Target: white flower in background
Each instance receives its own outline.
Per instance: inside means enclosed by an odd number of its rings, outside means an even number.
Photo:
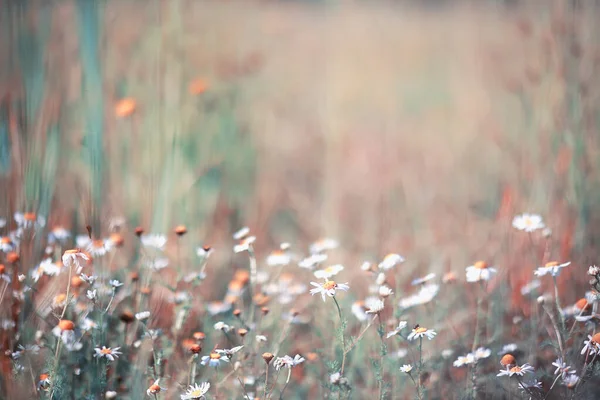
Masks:
[[[95,352],[94,357],[99,358],[104,357],[108,359],[109,361],[113,361],[118,358],[118,356],[123,353],[119,352],[120,347],[112,348],[108,348],[104,346],[101,347],[103,348],[95,348],[94,350]]]
[[[497,375],[498,376],[507,376],[511,377],[515,375],[522,376],[523,376],[527,373],[533,373],[534,369],[531,365],[527,364],[525,364],[521,366],[515,366],[511,368],[508,365],[506,369],[500,371]]]
[[[123,283],[117,280],[110,280],[109,283],[113,288],[115,288],[119,287],[123,285]]]
[[[336,385],[345,384],[346,382],[345,378],[343,378],[340,372],[337,372],[330,375],[330,383],[334,385]]]
[[[415,340],[421,338],[426,337],[430,340],[431,340],[435,337],[437,333],[433,330],[417,325],[412,331],[407,338],[409,340]]]
[[[323,238],[316,241],[309,246],[309,252],[312,254],[317,254],[322,253],[326,251],[335,249],[339,246],[339,242],[334,239],[328,238]]]
[[[561,264],[555,261],[544,264],[546,266],[537,268],[534,272],[534,275],[539,276],[543,276],[549,274],[554,277],[559,276],[561,269],[571,264],[570,262],[566,262]]]
[[[381,300],[377,298],[371,298],[370,300],[365,303],[366,309],[367,307],[366,313],[369,314],[379,314],[384,308],[384,302]]]
[[[10,237],[2,237],[0,240],[0,250],[6,253],[13,251],[16,247],[15,243],[13,241]]]
[[[227,312],[232,309],[232,304],[228,302],[218,301],[211,301],[213,302],[209,302],[206,306],[206,310],[213,316],[219,314],[221,314]]]
[[[115,391],[106,391],[105,394],[105,399],[109,400],[118,398],[117,397],[117,392]]]
[[[574,374],[572,375],[567,375],[567,376],[563,378],[562,383],[564,385],[568,388],[572,389],[575,388],[575,387],[579,381],[580,377]]]
[[[474,353],[474,356],[477,361],[478,360],[488,358],[491,354],[491,350],[483,347],[478,347]]]
[[[290,253],[284,249],[278,249],[270,253],[266,260],[267,265],[272,266],[285,266],[290,263],[292,258]]]
[[[378,267],[384,270],[388,270],[405,261],[404,257],[398,254],[394,253],[390,253],[385,256],[383,260],[379,263]]]
[[[80,322],[80,329],[87,332],[98,327],[98,325],[96,322],[89,318],[84,318],[83,321]]]
[[[256,335],[255,340],[260,343],[263,342],[267,342],[267,340],[268,340],[266,336],[262,335]]]
[[[35,213],[29,212],[25,213],[17,212],[14,214],[14,218],[20,228],[26,228],[24,229],[33,228],[40,228],[44,227],[46,222],[45,218],[41,216],[37,216]]]
[[[4,218],[0,218],[0,228],[2,228],[6,226],[7,220]]]
[[[206,394],[210,388],[210,383],[204,382],[199,386],[196,382],[194,385],[190,385],[186,393],[180,396],[181,400],[193,400],[204,399]]]
[[[336,275],[344,269],[344,267],[343,266],[339,264],[335,264],[327,267],[324,269],[315,271],[314,276],[319,279],[327,279],[332,277]]]
[[[476,360],[474,354],[472,353],[468,353],[468,354],[464,356],[460,356],[453,362],[453,366],[456,367],[461,367],[467,365],[473,364]]]
[[[352,313],[355,315],[358,320],[362,322],[368,319],[370,315],[366,314],[365,303],[364,301],[357,301],[355,302],[354,302],[351,308]]]
[[[286,355],[283,357],[278,357],[274,362],[274,366],[278,371],[284,366],[291,369],[292,368],[301,363],[305,361],[305,359],[298,354],[296,354],[294,358],[290,357],[291,356]]]
[[[214,324],[214,329],[220,331],[228,332],[234,329],[232,326],[226,324],[222,321],[220,321]]]
[[[52,244],[57,242],[62,243],[64,243],[71,236],[70,232],[61,226],[57,226],[52,229],[52,230],[48,235],[48,243]]]
[[[196,249],[196,253],[198,257],[204,260],[204,259],[208,259],[213,252],[213,249],[209,246],[201,246]]]
[[[407,326],[407,321],[400,321],[398,325],[394,330],[387,333],[386,338],[389,338],[398,334],[403,329]]]
[[[378,292],[379,296],[380,296],[384,298],[388,297],[393,294],[393,290],[389,287],[385,285],[383,285],[379,287]]]
[[[497,271],[494,267],[490,267],[485,261],[478,261],[470,266],[466,267],[466,278],[467,282],[471,282],[486,281],[490,280],[497,272]]]
[[[538,279],[534,279],[528,283],[521,288],[521,293],[524,297],[525,296],[530,294],[541,287],[541,281]]]
[[[149,248],[153,248],[159,250],[163,250],[165,246],[167,241],[167,236],[160,234],[143,234],[140,238],[143,246]]]
[[[243,345],[241,346],[237,346],[230,349],[219,349],[213,350],[216,352],[222,355],[224,355],[228,357],[229,358],[231,358],[231,356],[240,351],[244,346]]]
[[[427,284],[422,286],[417,293],[408,297],[401,299],[398,305],[403,308],[408,308],[419,305],[425,304],[433,300],[439,291],[439,285],[431,283],[433,284]]]
[[[322,284],[314,282],[311,282],[311,285],[315,286],[315,288],[310,290],[311,295],[320,293],[324,302],[326,301],[326,295],[332,297],[336,295],[336,290],[348,291],[349,287],[347,283],[343,284],[339,284],[333,281],[327,280]]]
[[[256,238],[255,236],[249,236],[239,241],[234,247],[234,252],[237,253],[248,251],[253,243],[255,242]]]
[[[513,343],[509,344],[507,344],[503,346],[501,350],[496,354],[500,355],[504,355],[508,353],[514,353],[518,348],[517,344]]]
[[[114,244],[111,240],[100,239],[94,240],[89,243],[86,247],[87,252],[94,257],[100,257],[105,255],[109,252],[114,248]]]
[[[413,368],[412,365],[408,364],[406,364],[401,367],[400,366],[400,371],[405,373],[409,373],[411,372]]]
[[[597,353],[600,354],[600,333],[597,333],[593,335],[595,336],[588,335],[588,340],[584,341],[584,346],[581,352],[582,355],[589,351],[590,352],[588,353],[592,355]]]
[[[542,389],[542,383],[534,379],[527,379],[525,380],[520,380],[518,383],[519,388],[526,394],[530,394],[531,393],[531,389],[535,388],[538,389]]]
[[[71,249],[65,251],[62,256],[62,262],[65,267],[69,268],[76,267],[77,270],[80,270],[90,259],[87,254],[83,253],[78,249]]]
[[[386,274],[382,272],[378,274],[375,281],[375,284],[380,286],[385,284],[387,279]]]
[[[531,214],[526,213],[519,215],[515,216],[512,222],[513,227],[519,230],[527,232],[533,232],[545,228],[545,225],[541,216],[536,214]]]
[[[201,359],[201,364],[203,365],[207,365],[214,368],[219,367],[222,362],[229,362],[229,358],[225,355],[216,352],[212,352],[207,356],[203,356]]]
[[[241,240],[248,236],[250,232],[250,231],[249,227],[245,226],[237,231],[233,234],[233,239],[237,240]]]
[[[449,358],[454,354],[454,350],[450,349],[445,349],[441,351],[441,354],[444,359],[448,359]]]
[[[143,321],[149,318],[151,314],[149,311],[143,311],[135,314],[135,318],[140,321]]]
[[[415,279],[410,283],[414,286],[419,285],[429,281],[435,278],[436,274],[434,273],[430,273],[425,276],[420,278]]]
[[[551,364],[556,367],[556,370],[554,371],[554,375],[561,375],[563,379],[569,374],[575,374],[577,370],[575,370],[564,362],[562,358],[559,358],[554,362]]]
[[[147,267],[155,271],[159,271],[165,268],[169,265],[169,261],[168,258],[164,257],[159,257],[150,260],[146,260],[145,263]]]
[[[328,257],[327,254],[315,254],[303,259],[298,263],[299,267],[308,269],[312,269],[321,263],[327,260]]]
[[[91,275],[89,276],[82,273],[81,272],[80,277],[82,280],[92,286],[97,279],[97,276],[93,275]]]
[[[94,288],[94,290],[87,290],[87,295],[86,293],[87,298],[91,300],[95,300],[97,297],[97,292]]]

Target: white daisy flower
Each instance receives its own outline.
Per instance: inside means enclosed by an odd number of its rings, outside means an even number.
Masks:
[[[571,264],[572,263],[568,262],[560,264],[558,262],[552,261],[553,262],[548,262],[544,267],[540,267],[535,270],[534,273],[536,276],[540,276],[540,277],[545,275],[548,274],[552,275],[554,277],[559,276],[560,272],[561,269]]]
[[[135,318],[140,321],[143,321],[149,318],[151,314],[149,311],[143,311],[135,314]]]
[[[287,355],[286,356],[277,358],[274,362],[274,366],[278,371],[284,366],[291,369],[292,368],[297,365],[298,365],[306,360],[298,354],[296,354],[294,358],[291,357]]]
[[[147,260],[145,261],[145,265],[149,268],[155,271],[159,271],[165,268],[169,265],[169,261],[168,258],[164,257],[159,257],[151,260]]]
[[[387,333],[386,338],[389,338],[396,335],[403,329],[407,326],[407,321],[400,321],[398,325],[394,330]]]
[[[365,303],[367,309],[366,313],[369,314],[379,314],[384,308],[384,302],[378,298],[374,298],[369,301]]]
[[[500,355],[504,355],[508,353],[514,353],[518,348],[517,344],[513,343],[511,343],[503,346],[501,350],[496,354]]]
[[[562,383],[564,385],[568,388],[571,389],[575,388],[580,379],[578,375],[572,374],[573,375],[568,375],[563,378]]]
[[[239,243],[234,246],[234,252],[237,253],[243,252],[249,250],[251,245],[255,242],[256,238],[255,236],[249,236],[239,241]]]
[[[507,376],[511,377],[515,375],[522,376],[523,376],[527,373],[533,373],[534,369],[531,365],[527,364],[525,364],[521,366],[515,366],[511,368],[507,366],[507,368],[503,370],[499,370],[501,371],[496,375],[499,376]]]
[[[267,265],[272,266],[285,266],[290,263],[292,258],[290,253],[284,249],[279,249],[270,253],[266,260]]]
[[[94,257],[100,257],[105,255],[109,252],[114,248],[114,244],[111,240],[97,239],[99,240],[94,240],[89,243],[86,248],[87,252]]]
[[[408,308],[419,305],[425,304],[433,300],[439,291],[440,286],[436,284],[427,284],[420,287],[419,291],[415,294],[400,300],[399,306],[403,308]]]
[[[393,294],[393,290],[389,287],[385,285],[383,285],[379,287],[378,292],[379,296],[380,296],[384,298],[388,297]]]
[[[352,313],[355,315],[358,320],[362,322],[368,320],[369,316],[370,315],[366,314],[365,303],[364,301],[357,301],[355,302],[354,302],[351,308]]]
[[[521,289],[521,293],[523,296],[527,295],[540,288],[541,286],[541,282],[539,279],[535,279],[524,285]]]
[[[596,333],[594,336],[588,335],[588,340],[584,341],[584,346],[581,352],[582,355],[589,351],[589,354],[596,354],[596,353],[600,354],[600,333]]]
[[[249,227],[245,226],[237,231],[233,234],[233,239],[237,240],[241,240],[248,236],[250,232],[250,231]]]
[[[51,232],[48,235],[48,243],[52,244],[56,242],[64,243],[71,235],[70,232],[61,226],[58,226],[53,228]]]
[[[149,248],[153,248],[159,250],[163,250],[165,246],[167,241],[167,236],[160,234],[143,234],[140,238],[143,246]]]
[[[387,254],[384,258],[378,265],[379,268],[384,270],[388,270],[395,267],[397,265],[404,262],[406,260],[401,255],[394,253],[389,253],[391,254]]]
[[[483,347],[478,347],[480,348],[477,348],[474,354],[475,359],[478,360],[482,359],[487,358],[491,355],[491,350]]]
[[[401,367],[400,366],[400,371],[405,373],[409,373],[411,372],[413,368],[412,365],[408,364],[406,364]]]
[[[512,222],[513,227],[519,230],[527,232],[533,232],[545,228],[542,217],[540,215],[534,214],[525,213],[520,215],[515,216]]]
[[[328,257],[327,254],[315,254],[303,259],[298,263],[299,267],[308,269],[312,269],[321,263],[327,260]]]
[[[318,240],[310,245],[309,250],[310,254],[317,254],[322,253],[326,251],[335,249],[339,246],[339,242],[334,239],[328,238],[324,238]]]
[[[497,272],[497,271],[494,267],[490,267],[485,261],[478,261],[473,265],[466,267],[466,278],[467,282],[471,282],[486,281],[490,280]]]
[[[328,266],[327,268],[320,270],[318,270],[314,272],[314,276],[319,279],[327,279],[332,277],[336,275],[344,269],[343,265],[337,264],[334,265]]]
[[[97,290],[93,289],[95,290],[87,290],[87,294],[86,295],[88,299],[93,300],[97,298]]]
[[[207,365],[214,368],[219,367],[222,362],[229,362],[229,360],[228,356],[215,352],[211,352],[209,356],[203,356],[201,359],[201,364],[203,365]]]
[[[409,340],[415,340],[421,338],[426,337],[430,340],[431,340],[435,337],[437,333],[433,330],[417,325],[412,331],[407,338]]]
[[[35,213],[29,212],[25,213],[17,212],[14,214],[14,218],[20,228],[40,228],[44,227],[46,222],[45,218],[41,216],[37,216]]]
[[[232,326],[226,324],[222,321],[220,321],[214,324],[214,329],[220,331],[228,332],[234,329]]]
[[[568,374],[575,374],[577,370],[573,370],[571,366],[567,365],[563,360],[562,358],[559,358],[554,362],[551,364],[556,367],[556,370],[554,371],[554,375],[562,375],[563,380]]]
[[[70,250],[66,250],[62,256],[62,262],[65,267],[69,268],[74,267],[79,271],[90,259],[87,254],[83,253],[78,249],[72,249]]]
[[[197,248],[196,253],[198,257],[204,260],[210,257],[210,256],[213,252],[213,250],[211,247],[207,246],[202,246]]]
[[[326,301],[326,295],[330,297],[335,296],[337,290],[349,291],[349,287],[347,283],[343,284],[339,284],[333,281],[327,280],[322,284],[314,282],[311,282],[311,285],[315,286],[315,288],[310,290],[311,295],[315,294],[320,293],[324,302]]]
[[[453,362],[453,366],[456,367],[461,367],[465,365],[475,364],[476,359],[473,353],[468,353],[468,354],[464,356],[460,356]]]
[[[206,394],[210,388],[210,383],[204,382],[200,385],[196,384],[190,385],[186,393],[180,396],[181,400],[193,400],[204,399]]]
[[[110,280],[109,283],[112,287],[116,288],[122,286],[123,284],[123,283],[117,280]]]
[[[111,348],[107,348],[106,346],[102,346],[102,348],[95,348],[94,350],[95,352],[94,357],[99,358],[104,357],[108,359],[109,361],[113,361],[118,358],[118,356],[122,354],[119,350],[120,348],[121,347]]]
[[[594,265],[593,265],[588,268],[588,275],[593,276],[595,276],[600,275],[600,269],[598,266]]]

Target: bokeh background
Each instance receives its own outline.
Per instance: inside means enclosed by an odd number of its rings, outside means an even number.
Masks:
[[[513,214],[528,211],[540,213],[552,229],[552,257],[594,264],[599,217],[598,134],[599,10],[593,1],[388,2],[137,0],[89,1],[85,0],[33,1],[4,1],[0,18],[0,173],[2,185],[0,204],[7,214],[17,210],[33,210],[50,217],[50,225],[60,224],[84,232],[88,223],[95,232],[108,232],[113,218],[124,217],[131,232],[136,225],[163,233],[184,222],[196,242],[228,248],[232,231],[248,224],[257,236],[257,253],[266,252],[285,240],[303,246],[323,235],[340,239],[345,263],[350,267],[392,251],[406,255],[405,273],[416,276],[428,271],[461,271],[475,259],[490,259],[509,272],[515,288],[531,277],[530,270],[521,277],[514,252],[525,251],[529,241],[507,236]]]

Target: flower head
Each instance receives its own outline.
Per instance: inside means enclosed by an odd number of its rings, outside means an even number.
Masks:
[[[495,275],[497,271],[494,267],[490,267],[485,261],[478,261],[470,266],[466,267],[466,278],[467,282],[488,281]]]
[[[203,356],[201,359],[201,364],[216,368],[217,367],[223,362],[229,362],[229,357],[226,355],[216,352],[212,352],[207,356]]]
[[[149,248],[153,248],[159,250],[163,250],[168,238],[164,235],[158,234],[143,234],[140,238],[143,246]]]
[[[382,261],[378,264],[379,269],[386,270],[388,270],[405,261],[404,257],[398,254],[394,253],[391,253],[386,255]]]
[[[149,396],[153,396],[161,392],[161,391],[165,391],[168,389],[167,388],[160,385],[160,379],[159,377],[147,390],[147,395]]]
[[[371,298],[365,304],[367,309],[366,312],[368,314],[379,314],[384,308],[384,302],[381,300],[377,298]]]
[[[411,372],[413,368],[412,365],[408,364],[409,365],[403,365],[400,369],[400,371],[405,373],[409,373]]]
[[[527,373],[531,373],[535,370],[534,369],[531,365],[527,364],[523,364],[522,366],[515,365],[514,367],[510,367],[508,364],[505,370],[500,370],[499,374],[496,375],[498,376],[507,376],[511,377],[515,375],[522,376],[523,376]]]
[[[415,340],[419,338],[427,337],[430,341],[431,340],[435,337],[437,333],[433,330],[423,327],[416,325],[413,329],[412,331],[407,338],[409,340]]]
[[[564,362],[562,358],[559,358],[554,362],[551,364],[556,367],[556,370],[554,371],[554,375],[562,375],[563,380],[568,374],[575,374],[576,370],[571,369],[571,367]]]
[[[589,351],[589,354],[600,354],[600,333],[597,333],[592,336],[588,334],[588,340],[584,341],[584,346],[581,352],[582,355],[586,353],[586,351]]]
[[[94,348],[95,352],[94,357],[99,358],[104,357],[108,359],[109,361],[113,361],[118,358],[118,356],[123,353],[119,352],[120,347],[112,348],[107,348],[106,346],[102,346],[102,348]]]
[[[314,282],[311,282],[311,285],[315,286],[315,288],[310,290],[311,295],[315,294],[320,293],[324,302],[326,301],[326,295],[330,297],[335,296],[337,290],[349,291],[349,287],[347,283],[343,284],[339,284],[334,281],[327,280],[322,284]]]
[[[545,264],[545,266],[537,268],[533,273],[537,276],[543,276],[547,274],[551,274],[554,278],[560,274],[561,269],[571,264],[570,262],[566,262],[561,264],[555,261],[552,261]]]
[[[190,385],[186,393],[180,396],[181,400],[192,400],[203,399],[210,388],[210,383],[204,382],[200,385],[196,384]]]
[[[403,329],[407,326],[407,321],[400,321],[397,327],[392,331],[387,333],[386,338],[389,338],[396,335]]]
[[[536,214],[531,214],[525,213],[520,215],[515,216],[512,222],[513,227],[519,230],[527,232],[533,232],[537,230],[545,228],[545,225],[541,216]]]
[[[305,359],[298,354],[296,354],[293,358],[287,355],[283,357],[279,357],[274,361],[274,365],[276,369],[276,370],[280,370],[284,366],[291,369],[292,368],[301,363],[305,361]]]
[[[338,264],[333,265],[327,267],[327,268],[320,270],[315,271],[314,274],[315,277],[321,279],[328,279],[336,275],[344,269],[343,265]]]

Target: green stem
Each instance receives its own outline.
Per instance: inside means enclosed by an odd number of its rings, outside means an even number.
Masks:
[[[341,368],[340,372],[341,376],[343,376],[344,372],[346,357],[346,345],[344,333],[344,327],[345,323],[342,314],[341,309],[337,300],[335,296],[332,296],[333,299],[337,308],[338,313],[340,320],[341,325],[342,351],[342,355],[343,353],[342,360]]]

